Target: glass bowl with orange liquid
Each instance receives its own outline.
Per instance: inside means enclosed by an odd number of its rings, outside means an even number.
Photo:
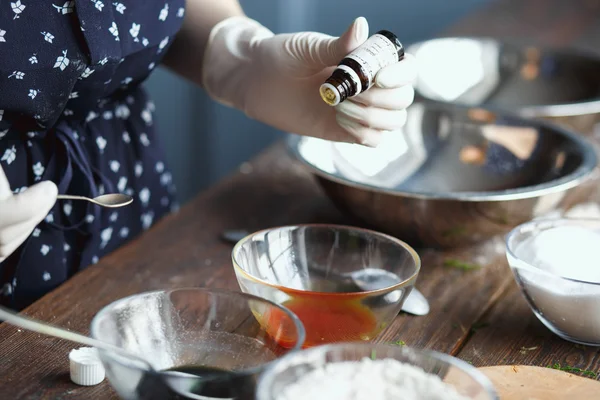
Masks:
[[[308,224],[280,227],[258,231],[246,237],[237,243],[232,252],[232,262],[241,291],[267,299],[283,306],[296,315],[304,326],[306,333],[305,348],[328,343],[371,340],[378,336],[392,321],[401,309],[402,305],[414,286],[420,269],[420,257],[409,245],[394,237],[370,230],[340,225]],[[284,314],[273,308],[267,313],[254,312],[256,317],[265,330],[278,329],[285,331]],[[279,334],[278,339],[282,346],[289,347],[295,340],[294,335]]]

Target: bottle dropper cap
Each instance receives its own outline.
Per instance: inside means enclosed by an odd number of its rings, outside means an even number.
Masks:
[[[70,367],[70,376],[72,381],[76,384],[84,386],[92,386],[101,383],[105,377],[105,370],[98,356],[97,349],[89,347],[83,347],[78,349],[74,349],[69,353]]]
[[[319,91],[322,98],[328,105],[335,106],[347,99],[349,97],[357,93],[357,86],[353,83],[352,78],[347,72],[340,68],[337,68],[325,82],[320,87]]]
[[[326,103],[332,106],[335,106],[339,104],[341,100],[340,94],[336,87],[331,84],[326,82],[321,85],[319,91],[322,98]]]

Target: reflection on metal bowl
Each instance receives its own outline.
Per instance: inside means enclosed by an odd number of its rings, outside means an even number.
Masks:
[[[590,178],[597,163],[595,152],[588,140],[553,125],[485,110],[432,102],[417,102],[408,109],[408,120],[402,131],[389,134],[377,149],[353,144],[337,143],[306,137],[289,136],[288,144],[290,152],[314,174],[329,197],[342,209],[357,217],[369,226],[394,235],[411,244],[442,248],[457,247],[478,242],[507,231],[517,225],[554,209],[580,184]]]
[[[415,85],[417,97],[470,106],[490,106],[526,117],[544,118],[585,134],[592,134],[600,119],[600,55],[587,54],[570,50],[561,50],[505,43],[489,38],[466,38],[456,37],[435,39],[417,43],[408,47],[407,51],[415,55],[419,63],[419,77]]]

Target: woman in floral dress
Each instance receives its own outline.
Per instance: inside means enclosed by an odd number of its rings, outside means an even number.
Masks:
[[[405,108],[412,102],[415,68],[412,56],[379,72],[374,88],[332,109],[319,99],[318,88],[338,61],[369,37],[367,21],[359,17],[340,38],[312,32],[276,35],[257,22],[245,16],[237,0],[117,0],[17,0],[0,2],[0,303],[19,310],[148,228],[176,207],[172,180],[154,124],[154,106],[140,85],[160,63],[204,88],[215,101],[237,108],[251,117],[285,131],[334,140],[376,145],[382,132],[399,129],[405,121]],[[57,201],[57,192],[91,197],[114,192],[130,194],[136,199],[132,205],[118,209],[105,209],[83,202]]]

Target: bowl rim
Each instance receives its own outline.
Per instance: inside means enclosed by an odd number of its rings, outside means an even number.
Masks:
[[[385,343],[361,342],[353,341],[355,342],[343,342],[333,343],[316,346],[291,353],[289,353],[278,359],[260,374],[256,387],[256,396],[257,400],[263,400],[263,396],[267,396],[267,391],[272,383],[282,371],[294,364],[293,362],[294,358],[301,357],[305,354],[318,353],[326,353],[340,349],[353,349],[360,348],[377,352],[377,350],[382,348],[391,349],[396,354],[411,353],[433,358],[449,365],[455,367],[464,372],[482,387],[483,390],[490,396],[492,400],[501,400],[491,380],[481,371],[472,365],[452,355],[433,350],[403,345],[404,346],[398,346]],[[381,358],[381,360],[388,358],[396,359],[394,356]]]
[[[240,291],[219,288],[197,287],[177,287],[179,288],[164,289],[142,292],[123,297],[113,301],[103,306],[94,316],[90,324],[90,336],[97,340],[103,340],[97,334],[99,331],[99,323],[103,316],[119,305],[127,302],[134,298],[183,291],[190,291],[206,293],[213,293],[223,295],[232,295],[254,301],[266,303],[281,310],[292,320],[297,332],[297,340],[293,347],[287,349],[283,356],[301,349],[306,339],[306,331],[304,326],[300,319],[292,312],[284,306],[276,303],[264,298]],[[234,371],[238,372],[251,374],[259,372],[281,357],[279,355],[277,358],[257,366],[246,368],[237,369]],[[115,362],[125,367],[124,362],[118,358],[112,356],[111,352],[101,351],[111,358],[111,362]],[[143,359],[153,368],[155,367],[143,356],[138,356]],[[136,368],[131,365],[126,365],[130,368]]]
[[[284,292],[288,294],[300,294],[305,295],[314,294],[319,296],[339,298],[343,297],[370,296],[384,294],[401,288],[415,282],[420,272],[421,266],[421,258],[413,247],[401,240],[393,236],[370,229],[357,227],[348,225],[317,223],[309,223],[305,224],[283,225],[259,230],[249,234],[236,243],[232,250],[231,255],[232,262],[235,272],[241,274],[246,278],[252,281]],[[236,255],[242,246],[249,242],[253,237],[273,231],[290,230],[298,228],[332,228],[340,230],[364,233],[387,239],[398,245],[408,252],[412,258],[415,265],[415,271],[406,279],[393,285],[374,290],[355,292],[341,292],[343,293],[314,291],[290,288],[281,285],[277,285],[257,277],[244,270],[236,260]]]
[[[577,48],[563,48],[532,43],[521,43],[517,41],[482,35],[483,36],[469,35],[451,35],[447,36],[441,36],[413,42],[406,46],[407,52],[411,52],[411,48],[436,41],[451,40],[465,40],[494,42],[500,46],[509,46],[521,49],[533,47],[539,50],[543,53],[551,53],[557,55],[572,58],[584,58],[588,61],[596,61],[600,63],[600,57],[596,53]],[[578,116],[590,114],[600,113],[600,94],[585,101],[541,104],[533,104],[516,108],[507,108],[507,111],[511,111],[524,117],[565,117]],[[419,93],[415,90],[417,96],[427,99],[432,99]],[[461,104],[474,107],[474,104],[462,103],[458,102],[455,104]]]
[[[570,217],[552,217],[548,218],[543,218],[529,221],[521,224],[512,229],[505,237],[505,243],[506,251],[509,261],[509,266],[512,270],[516,268],[521,268],[525,267],[533,272],[550,277],[568,281],[574,283],[600,287],[600,282],[592,282],[566,277],[560,275],[540,268],[536,266],[516,255],[514,248],[516,244],[515,236],[528,228],[532,230],[540,224],[549,224],[543,230],[566,225],[572,226],[572,223],[581,222],[597,222],[600,226],[600,218]],[[513,267],[510,262],[511,257],[518,261],[523,266],[517,267]]]
[[[397,197],[425,200],[475,202],[496,202],[529,199],[572,189],[589,179],[598,165],[598,159],[592,143],[579,135],[558,125],[542,120],[525,118],[494,107],[474,107],[428,100],[422,100],[414,103],[430,108],[444,110],[464,110],[465,114],[469,110],[475,109],[488,111],[513,122],[527,126],[553,131],[569,140],[581,150],[582,163],[572,172],[557,179],[542,183],[523,187],[496,191],[456,192],[414,192],[382,187],[349,179],[338,172],[328,172],[318,167],[303,157],[300,151],[300,143],[307,140],[318,141],[325,141],[322,139],[288,133],[285,142],[285,146],[289,155],[299,162],[314,175],[319,178],[345,186],[360,190]]]

